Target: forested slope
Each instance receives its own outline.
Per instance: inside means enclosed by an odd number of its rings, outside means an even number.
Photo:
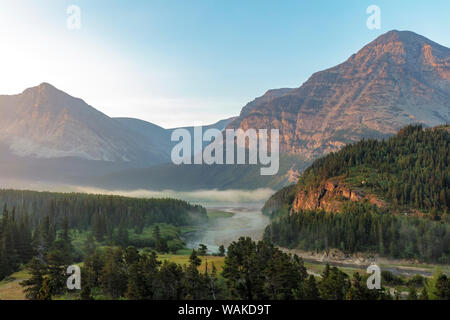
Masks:
[[[18,269],[21,264],[25,264],[34,256],[43,256],[56,247],[65,255],[73,259],[74,251],[69,239],[69,230],[88,231],[98,240],[120,238],[121,233],[126,233],[128,229],[134,229],[136,233],[142,233],[143,228],[159,223],[164,223],[177,226],[198,224],[207,221],[206,209],[200,206],[190,204],[184,201],[171,199],[143,199],[114,196],[81,194],[73,193],[69,194],[31,191],[0,190],[0,204],[4,205],[0,217],[0,280]],[[119,245],[121,241],[109,241]]]
[[[412,125],[404,128],[395,136],[387,140],[366,140],[347,146],[337,153],[333,153],[316,161],[304,172],[296,186],[280,191],[266,204],[265,212],[271,212],[273,219],[272,224],[266,230],[266,238],[284,246],[314,249],[339,248],[346,252],[370,251],[393,257],[411,258],[446,263],[450,263],[450,228],[448,212],[450,198],[449,155],[450,134],[448,125],[425,130],[421,125]]]

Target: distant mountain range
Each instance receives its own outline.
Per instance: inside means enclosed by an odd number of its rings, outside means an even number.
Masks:
[[[0,96],[0,141],[8,146],[15,155],[39,158],[59,158],[74,157],[89,160],[117,162],[128,162],[146,166],[170,161],[170,152],[172,145],[170,138],[172,130],[163,128],[148,122],[136,119],[126,118],[111,118],[88,105],[82,100],[69,95],[47,83],[43,83],[37,87],[26,89],[23,93],[12,96]],[[222,129],[233,119],[221,121],[210,127]]]
[[[224,120],[207,127],[220,129],[229,128],[280,129],[282,155],[279,174],[273,177],[260,177],[259,166],[177,166],[170,164],[170,152],[175,143],[170,142],[172,129],[166,129],[142,120],[126,118],[110,118],[79,99],[71,96],[46,83],[12,96],[0,96],[0,173],[2,178],[93,185],[105,188],[191,189],[206,188],[250,188],[267,187],[278,188],[295,181],[300,171],[316,158],[339,149],[346,144],[366,138],[383,138],[393,134],[406,124],[419,122],[428,127],[450,122],[450,49],[409,31],[390,31],[369,44],[340,65],[315,74],[299,88],[270,90],[244,107],[239,117]]]
[[[166,129],[143,120],[128,118],[111,118],[90,106],[80,99],[71,96],[47,83],[43,83],[36,87],[26,89],[23,93],[9,96],[0,96],[0,169],[1,177],[11,179],[42,180],[47,182],[82,183],[106,174],[127,169],[147,167],[170,162],[170,153],[176,142],[171,142],[171,134],[174,129]],[[234,118],[222,120],[205,128],[224,129]],[[193,127],[185,127],[188,131],[193,132]]]

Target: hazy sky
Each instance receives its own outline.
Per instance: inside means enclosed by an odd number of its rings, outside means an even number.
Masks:
[[[167,127],[214,122],[223,118],[238,115],[244,105],[272,88],[299,87],[312,73],[339,64],[376,37],[392,29],[414,31],[448,47],[450,46],[450,1],[402,1],[356,0],[326,1],[202,0],[144,0],[140,1],[122,0],[13,0],[0,0],[0,94],[14,94],[43,82],[48,82],[74,96],[82,98],[91,105],[110,116],[136,117]],[[368,30],[366,8],[373,3],[381,8],[381,30]],[[81,10],[81,30],[69,30],[66,25],[69,5],[77,5]]]

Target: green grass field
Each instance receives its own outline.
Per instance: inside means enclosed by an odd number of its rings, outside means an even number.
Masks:
[[[22,270],[13,274],[0,282],[0,300],[25,300],[25,295],[22,286],[20,286],[20,282],[24,280],[29,279],[30,275],[26,270]]]
[[[143,232],[141,234],[137,234],[134,229],[128,229],[130,242],[152,239],[153,241],[153,232],[156,225],[158,225],[160,229],[160,233],[162,238],[168,240],[168,242],[176,242],[178,246],[182,246],[182,243],[180,239],[181,235],[186,232],[195,231],[195,227],[179,227],[168,224],[163,223],[159,224],[155,224],[144,228]],[[83,248],[86,241],[90,232],[91,231],[84,231],[72,230],[71,233],[72,243],[75,249],[79,251],[83,251]],[[95,241],[97,247],[101,248],[107,246],[107,242],[106,240],[102,242]]]
[[[221,273],[223,269],[225,257],[213,256],[205,256],[203,257],[199,257],[202,261],[200,268],[199,266],[199,271],[204,272],[206,268],[206,263],[208,263],[208,270],[211,271],[213,262],[216,268],[218,273]],[[164,254],[162,255],[158,255],[158,259],[162,261],[168,260],[167,261],[176,263],[180,265],[189,265],[189,255],[169,254]]]

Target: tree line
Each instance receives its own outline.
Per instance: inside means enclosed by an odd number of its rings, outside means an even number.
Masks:
[[[385,288],[369,290],[366,284],[367,276],[356,273],[351,277],[337,268],[326,265],[320,277],[308,274],[301,257],[284,253],[266,241],[255,242],[248,238],[241,238],[229,245],[222,273],[218,273],[214,264],[207,264],[201,272],[199,268],[202,262],[197,251],[193,250],[188,264],[181,266],[173,262],[159,260],[154,252],[148,253],[140,252],[134,247],[109,247],[103,250],[96,248],[84,259],[81,271],[82,281],[82,290],[75,293],[67,293],[64,282],[66,277],[52,259],[47,266],[34,257],[29,267],[33,278],[23,283],[28,299],[46,300],[51,299],[60,294],[69,294],[70,298],[86,300],[96,299],[171,300],[191,299],[196,300],[232,299],[257,300],[378,300],[395,298]],[[410,298],[433,299],[450,299],[450,282],[446,275],[440,273],[427,282],[420,294],[413,289]],[[59,263],[65,263],[62,258]]]
[[[306,250],[315,250],[319,251],[336,248],[348,253],[363,251],[376,252],[383,256],[389,256],[395,258],[418,259],[424,261],[437,262],[445,264],[450,264],[450,225],[443,221],[434,221],[412,216],[394,215],[385,209],[382,209],[367,203],[345,203],[341,213],[332,213],[321,211],[302,210],[294,214],[286,214],[274,219],[266,229],[264,238],[281,246],[288,247],[296,247]]]
[[[156,199],[134,198],[111,195],[100,195],[76,193],[59,193],[11,190],[0,190],[0,203],[6,204],[9,209],[15,207],[19,213],[27,213],[31,228],[35,227],[41,223],[45,217],[49,216],[52,223],[58,228],[62,227],[63,220],[67,217],[70,229],[86,230],[97,224],[98,228],[117,227],[123,222],[130,227],[136,227],[140,228],[157,223],[166,223],[176,225],[188,225],[207,221],[206,209],[197,205],[192,205],[185,201],[173,199]]]
[[[35,252],[32,243],[32,234],[27,214],[21,214],[19,219],[16,214],[16,210],[14,208],[10,213],[5,205],[2,212],[2,217],[0,220],[0,280],[17,270],[20,265],[26,263],[31,259]]]
[[[61,245],[57,235],[63,231],[68,244],[69,230],[92,231],[93,238],[88,238],[93,242],[94,238],[98,241],[109,240],[109,244],[124,245],[129,245],[128,229],[133,227],[138,234],[147,226],[157,223],[169,223],[175,225],[186,225],[200,223],[207,220],[206,209],[200,206],[190,204],[184,201],[169,199],[139,199],[114,196],[79,194],[74,193],[70,194],[8,190],[0,190],[0,203],[4,203],[0,218],[0,280],[14,272],[22,265],[30,261],[33,256],[38,256],[39,261],[44,261],[49,251],[56,246]],[[80,252],[75,252],[72,247],[66,254],[77,260],[82,258]],[[164,239],[160,239],[155,242],[155,247],[168,246]]]

